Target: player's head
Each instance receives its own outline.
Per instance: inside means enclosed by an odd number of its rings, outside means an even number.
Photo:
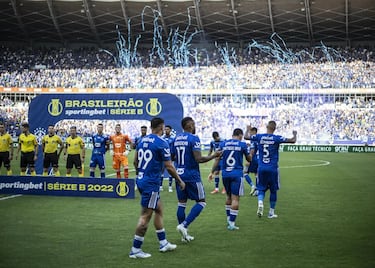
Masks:
[[[215,140],[219,140],[220,138],[219,133],[217,131],[213,131],[215,132],[212,132],[212,138]]]
[[[147,126],[143,126],[145,125],[141,126],[141,135],[144,136],[146,135],[147,131]]]
[[[22,123],[21,127],[22,125],[22,131],[23,133],[27,133],[28,132],[30,127],[28,123],[24,122],[25,123]]]
[[[70,129],[70,135],[74,137],[76,136],[77,132],[76,126],[71,126]]]
[[[5,133],[5,124],[2,122],[0,122],[0,133]]]
[[[252,127],[250,130],[250,135],[256,135],[257,133],[257,128],[256,127]]]
[[[171,134],[172,128],[170,125],[166,125],[164,129],[165,130],[165,134],[169,136]]]
[[[267,132],[269,133],[273,133],[275,131],[276,127],[276,122],[272,120],[270,121],[269,121],[266,128],[267,128]]]
[[[151,120],[151,125],[152,133],[161,135],[163,134],[164,126],[164,119],[163,119],[159,117],[156,117]]]
[[[54,125],[49,125],[48,128],[48,134],[50,135],[54,135],[55,132]]]
[[[100,122],[97,126],[97,128],[98,134],[102,134],[103,132],[103,124],[101,123]]]
[[[115,128],[115,132],[118,134],[122,133],[121,132],[121,125],[120,124],[116,124]]]
[[[190,117],[184,117],[181,121],[181,125],[184,131],[189,132],[193,134],[195,134],[195,124],[194,120]]]
[[[238,138],[236,139],[242,140],[243,134],[243,130],[239,128],[235,128],[237,129],[234,129],[232,136],[235,138]]]

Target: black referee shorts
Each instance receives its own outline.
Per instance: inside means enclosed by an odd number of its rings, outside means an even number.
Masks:
[[[21,156],[20,167],[22,168],[26,168],[28,165],[31,168],[35,167],[35,163],[34,159],[35,153],[33,150],[33,152],[29,152],[25,153],[21,152]]]
[[[43,167],[45,168],[49,168],[52,164],[52,167],[58,167],[58,157],[57,152],[53,152],[55,153],[46,153],[44,154]]]
[[[66,168],[68,169],[72,169],[74,164],[76,169],[81,169],[82,167],[81,159],[80,154],[73,154],[75,155],[68,154],[67,159]]]
[[[8,169],[9,168],[10,168],[9,152],[9,151],[5,152],[0,152],[0,168],[2,167],[2,163],[4,163],[4,167]]]

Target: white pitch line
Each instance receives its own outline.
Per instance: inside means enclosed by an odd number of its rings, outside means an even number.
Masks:
[[[9,199],[19,197],[23,195],[19,194],[17,195],[13,195],[0,198],[0,202],[1,201]]]
[[[289,166],[282,166],[278,168],[299,168],[312,167],[325,166],[330,165],[330,162],[329,161],[321,160],[310,160],[308,161],[315,162],[319,162],[316,164],[301,165]]]

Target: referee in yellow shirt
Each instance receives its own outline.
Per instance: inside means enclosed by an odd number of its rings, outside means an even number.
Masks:
[[[43,166],[43,176],[48,176],[48,171],[51,165],[52,165],[53,171],[55,176],[60,176],[60,173],[58,168],[58,164],[59,158],[63,149],[63,144],[62,140],[59,136],[55,134],[55,130],[53,125],[49,125],[48,128],[48,134],[43,137],[42,140],[42,147],[44,155]],[[59,145],[60,147],[58,152],[57,153]]]
[[[30,133],[29,130],[29,124],[27,123],[23,123],[22,126],[22,132],[20,136],[19,135],[18,149],[16,157],[17,160],[18,158],[20,150],[21,152],[21,158],[20,162],[21,172],[21,176],[27,175],[26,174],[26,168],[29,167],[31,175],[34,176],[36,175],[35,168],[35,162],[37,159],[38,149],[38,145],[37,141],[36,136]]]
[[[13,156],[13,142],[11,137],[5,130],[5,124],[2,122],[0,122],[0,170],[2,166],[2,163],[4,163],[4,166],[7,170],[7,174],[8,176],[12,175],[12,172],[10,164],[11,161]]]
[[[85,157],[85,147],[83,139],[77,135],[76,127],[72,126],[71,128],[70,126],[70,135],[66,140],[64,150],[64,157],[67,161],[66,166],[66,175],[67,177],[71,177],[71,171],[74,165],[77,170],[79,174],[79,177],[83,177],[83,165]],[[67,153],[67,158],[66,156]]]

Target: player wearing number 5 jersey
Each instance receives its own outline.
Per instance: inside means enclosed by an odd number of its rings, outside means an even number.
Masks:
[[[134,165],[136,169],[137,177],[137,186],[141,196],[141,201],[142,211],[136,229],[132,247],[129,256],[131,258],[146,258],[151,257],[151,254],[143,252],[141,248],[150,221],[153,213],[155,211],[154,224],[159,242],[159,252],[166,252],[176,249],[176,245],[169,243],[166,239],[166,235],[163,223],[163,209],[159,194],[160,180],[161,173],[164,166],[179,185],[182,190],[186,186],[177,173],[171,161],[171,156],[169,146],[166,141],[159,137],[163,134],[164,124],[164,120],[160,118],[153,118],[151,121],[152,134],[145,136],[136,148],[136,154],[134,160]]]
[[[221,166],[223,182],[226,191],[227,197],[225,206],[228,226],[227,227],[228,230],[233,230],[240,229],[234,224],[239,210],[239,202],[240,196],[242,196],[244,192],[243,165],[243,156],[249,163],[251,160],[251,156],[246,143],[242,141],[243,135],[243,130],[238,128],[233,131],[232,138],[221,143],[219,148],[222,152]],[[220,159],[216,159],[208,179],[212,180],[216,168],[219,163]]]
[[[178,173],[186,185],[185,190],[177,189],[178,204],[177,213],[178,224],[177,229],[182,236],[182,241],[189,242],[195,238],[191,236],[187,233],[187,228],[199,215],[206,205],[205,198],[205,193],[201,179],[199,167],[199,163],[203,163],[213,159],[222,154],[218,151],[211,155],[207,156],[202,156],[201,151],[201,145],[199,137],[195,135],[195,121],[190,117],[186,117],[182,119],[181,124],[184,132],[177,135],[172,147],[172,155],[175,162],[175,166]],[[185,208],[186,210],[187,199],[195,200],[196,204],[191,209],[190,213],[185,218]]]
[[[258,142],[259,157],[258,164],[258,178],[257,182],[258,196],[258,207],[257,214],[260,218],[263,214],[263,207],[264,209],[263,201],[265,197],[265,192],[270,188],[270,210],[267,218],[278,218],[274,211],[277,199],[277,192],[279,189],[279,172],[278,168],[279,152],[279,145],[282,143],[295,143],[297,139],[297,132],[293,131],[293,138],[286,138],[279,135],[275,135],[273,134],[276,128],[276,121],[269,121],[267,125],[267,132],[264,134],[258,134],[250,136],[250,140]],[[247,132],[250,128],[248,125]]]

